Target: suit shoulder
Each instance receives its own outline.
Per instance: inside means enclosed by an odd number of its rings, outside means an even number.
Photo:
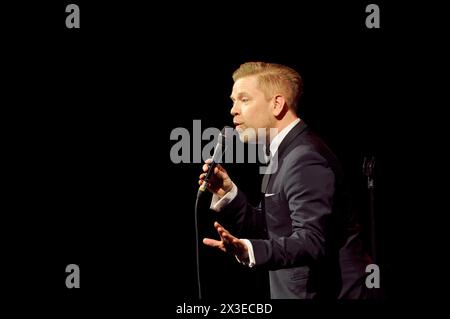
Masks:
[[[298,135],[292,142],[287,149],[286,152],[285,160],[289,162],[297,162],[305,164],[303,165],[314,164],[319,164],[336,168],[340,166],[337,157],[318,135],[308,130],[302,134]]]

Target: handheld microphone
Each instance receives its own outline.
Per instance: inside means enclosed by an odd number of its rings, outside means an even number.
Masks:
[[[204,193],[207,188],[207,186],[216,166],[221,160],[223,155],[228,147],[225,142],[226,140],[226,132],[229,132],[234,129],[228,126],[225,126],[219,134],[217,143],[215,147],[213,156],[204,180],[200,187],[199,186],[198,196],[200,196],[200,194]]]

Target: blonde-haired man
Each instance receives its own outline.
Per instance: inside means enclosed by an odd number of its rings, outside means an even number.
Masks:
[[[259,62],[249,62],[240,66],[233,74],[234,83],[231,96],[233,121],[242,141],[247,142],[255,138],[261,141],[261,133],[273,128],[278,132],[275,136],[265,135],[262,139],[267,139],[272,157],[277,159],[278,165],[276,170],[264,176],[261,190],[262,194],[261,206],[255,208],[248,204],[245,196],[232,181],[224,168],[218,164],[208,186],[213,195],[211,208],[218,212],[217,218],[222,222],[214,225],[219,235],[219,240],[204,238],[204,244],[233,254],[242,263],[250,267],[263,267],[269,270],[271,297],[288,299],[333,298],[364,298],[368,296],[364,282],[366,265],[371,262],[362,250],[359,238],[359,229],[354,220],[343,184],[342,173],[337,159],[327,146],[319,139],[297,115],[297,108],[303,85],[301,76],[292,68],[279,64]],[[203,165],[203,171],[207,172],[209,161]],[[203,182],[205,173],[201,173],[199,183]]]

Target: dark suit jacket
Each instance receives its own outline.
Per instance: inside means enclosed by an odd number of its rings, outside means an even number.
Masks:
[[[370,261],[364,253],[359,238],[359,228],[355,221],[344,186],[341,169],[335,156],[321,140],[309,130],[306,124],[301,120],[284,138],[272,160],[271,165],[277,158],[277,169],[273,173],[264,176],[262,187],[263,199],[259,208],[250,206],[243,192],[238,191],[238,195],[223,211],[224,222],[242,238],[249,238],[253,246],[257,267],[263,267],[269,270],[271,298],[323,298],[327,299],[344,298],[363,298],[367,296],[365,285],[365,267]]]

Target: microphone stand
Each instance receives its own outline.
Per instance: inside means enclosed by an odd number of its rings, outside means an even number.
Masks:
[[[370,158],[364,157],[363,168],[363,172],[367,177],[367,186],[369,194],[370,231],[371,248],[372,258],[376,264],[377,258],[376,242],[375,229],[375,224],[374,201],[374,175],[375,157],[371,156]]]

